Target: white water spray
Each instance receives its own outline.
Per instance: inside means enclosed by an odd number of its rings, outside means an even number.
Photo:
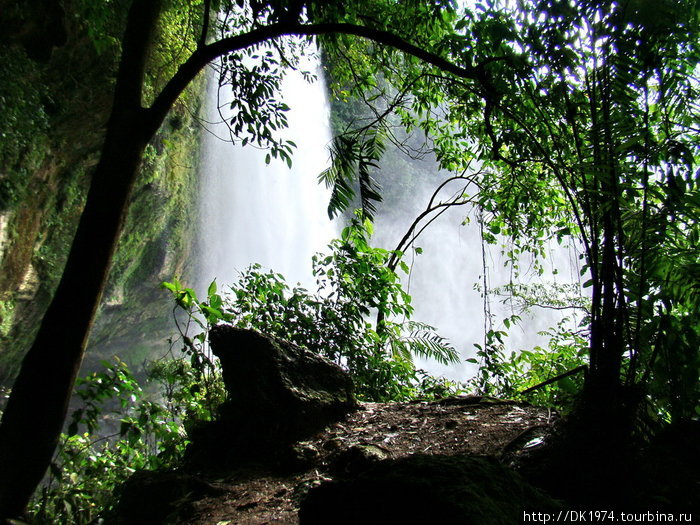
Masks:
[[[405,249],[405,261],[411,268],[410,278],[403,277],[415,308],[413,319],[433,325],[439,334],[449,340],[462,356],[462,362],[446,366],[431,360],[417,359],[415,364],[435,375],[463,382],[476,375],[478,366],[463,360],[476,355],[474,344],[484,344],[485,322],[484,300],[480,290],[475,289],[475,283],[483,290],[484,262],[485,257],[488,289],[492,291],[513,281],[524,284],[575,283],[579,279],[576,250],[564,246],[552,245],[543,264],[544,272],[540,277],[530,268],[531,263],[526,256],[520,259],[521,276],[513,280],[512,266],[507,266],[499,245],[487,245],[483,247],[476,212],[467,205],[450,208],[436,219],[414,243],[423,250],[418,256],[412,248]],[[522,313],[501,302],[498,297],[491,297],[489,311],[494,321],[493,330],[504,330],[502,320],[513,314],[521,314],[522,321],[508,330],[508,336],[505,340],[507,353],[547,345],[548,337],[538,334],[553,327],[566,316],[572,314],[571,310],[560,311],[535,308]],[[425,208],[439,181],[450,176],[446,172],[444,178],[436,177],[426,178],[415,190],[412,201],[403,205],[401,214],[378,214],[376,228],[378,234],[374,242],[388,249],[393,249],[410,224]],[[431,169],[424,159],[422,169],[437,173],[438,167],[436,161]],[[468,215],[471,220],[465,225],[461,224]]]
[[[327,146],[330,142],[329,111],[325,87],[321,81],[310,84],[293,71],[284,81],[281,94],[290,109],[288,114],[289,128],[285,137],[297,143],[291,172],[282,161],[273,159],[269,166],[265,164],[266,151],[234,145],[217,137],[229,137],[225,124],[210,127],[202,148],[199,259],[197,287],[203,290],[215,277],[220,286],[236,283],[239,272],[255,262],[284,275],[289,284],[299,282],[311,291],[315,290],[311,272],[311,258],[314,253],[325,250],[327,243],[339,233],[326,215],[329,192],[317,183],[317,176],[328,164]],[[412,250],[407,251],[406,262],[412,266],[409,291],[413,297],[414,319],[432,324],[441,335],[449,339],[464,359],[475,354],[473,343],[484,343],[484,306],[482,296],[473,288],[483,274],[481,239],[477,222],[461,227],[467,209],[459,207],[448,211],[429,227],[417,243],[425,251],[412,260]],[[392,249],[413,220],[424,208],[433,190],[434,179],[413,194],[412,202],[405,204],[398,220],[387,221],[378,214],[374,244]],[[563,315],[539,311],[524,317],[521,326],[510,331],[507,348],[517,350],[547,343],[537,332],[554,326]],[[474,376],[476,365],[463,362],[448,367],[418,359],[417,364],[431,373],[462,381]],[[496,248],[486,252],[490,289],[510,282],[510,270],[505,268]],[[211,82],[208,94],[208,121],[219,121],[216,82]],[[555,263],[564,267],[563,281],[575,281],[569,256],[562,252]],[[506,308],[492,300],[491,311],[499,321],[509,314]]]
[[[284,275],[290,285],[298,282],[312,289],[311,258],[314,253],[324,250],[329,241],[338,234],[326,213],[329,191],[317,183],[317,177],[328,165],[327,145],[330,141],[329,110],[325,86],[320,75],[318,80],[311,84],[305,81],[300,73],[292,70],[283,80],[281,96],[290,109],[287,115],[289,126],[284,135],[285,139],[294,141],[298,147],[292,153],[293,165],[291,170],[280,159],[272,159],[269,165],[264,164],[267,151],[235,145],[218,137],[230,137],[225,123],[211,126],[203,144],[201,162],[201,190],[199,256],[197,286],[204,289],[215,277],[220,286],[233,284],[242,270],[254,262]],[[217,106],[217,83],[213,80],[208,89],[207,106],[208,122],[221,121]]]

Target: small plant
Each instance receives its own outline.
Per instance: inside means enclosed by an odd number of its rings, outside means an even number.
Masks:
[[[30,514],[36,523],[56,523],[80,525],[90,523],[99,515],[110,510],[116,504],[115,491],[135,470],[164,468],[174,465],[181,457],[187,443],[186,436],[179,417],[166,406],[146,399],[143,391],[124,362],[117,360],[114,364],[104,363],[105,370],[80,379],[77,384],[76,393],[83,405],[73,412],[66,433],[61,435],[57,453],[51,464],[48,479],[39,490],[30,508]]]
[[[522,398],[532,403],[543,406],[552,406],[566,412],[572,407],[576,397],[583,387],[583,366],[587,364],[587,355],[588,341],[584,334],[572,330],[570,318],[564,318],[554,327],[539,333],[550,338],[546,348],[538,346],[532,349],[525,349],[506,353],[505,340],[508,334],[502,330],[492,330],[486,333],[486,346],[476,345],[477,355],[481,360],[474,358],[467,361],[480,364],[479,371],[471,383],[483,394],[511,398]],[[517,315],[503,321],[507,328],[520,320]],[[561,378],[548,384],[542,384],[560,376]],[[582,372],[569,375],[565,373],[578,370]],[[522,393],[533,387],[538,387],[530,392]]]
[[[512,379],[511,386],[515,395],[538,385],[542,386],[522,396],[529,402],[543,406],[553,406],[565,411],[571,409],[577,397],[583,389],[584,368],[587,364],[588,339],[582,334],[570,329],[570,319],[564,318],[554,327],[540,334],[550,337],[546,349],[538,346],[531,350],[522,350],[513,358],[511,373]],[[543,383],[555,377],[561,378],[545,386]],[[564,374],[577,370],[581,371],[568,376]]]
[[[211,421],[215,417],[218,406],[225,400],[226,392],[220,374],[218,363],[207,360],[202,360],[194,356],[202,352],[198,349],[189,347],[188,352],[192,355],[183,357],[161,360],[153,363],[149,371],[149,379],[156,381],[161,387],[162,401],[165,405],[166,410],[176,419],[181,422],[188,436],[192,430],[203,421]]]

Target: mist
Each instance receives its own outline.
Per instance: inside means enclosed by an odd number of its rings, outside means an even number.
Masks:
[[[225,124],[208,125],[201,153],[201,198],[196,285],[202,291],[216,277],[220,290],[236,282],[240,272],[254,262],[284,275],[289,285],[300,283],[313,292],[315,285],[311,270],[311,255],[327,251],[327,243],[339,234],[340,225],[331,222],[326,213],[330,192],[317,181],[318,174],[328,166],[330,137],[328,97],[321,73],[315,82],[307,83],[299,72],[291,71],[282,83],[282,98],[290,107],[284,138],[295,141],[292,170],[278,158],[265,163],[266,150],[232,144]],[[551,242],[543,273],[539,276],[526,256],[519,261],[519,276],[501,254],[506,238],[496,245],[482,245],[477,210],[468,205],[450,208],[426,228],[404,257],[411,274],[401,276],[415,309],[413,320],[429,323],[460,352],[460,362],[450,366],[418,358],[415,364],[432,374],[463,382],[475,375],[478,365],[464,361],[475,356],[475,343],[484,344],[485,330],[504,330],[503,319],[517,313],[523,320],[510,328],[506,343],[507,352],[547,345],[548,338],[540,334],[573,312],[534,308],[522,312],[516,304],[490,294],[486,305],[482,292],[485,284],[490,291],[509,283],[579,283],[577,248]],[[416,160],[395,151],[382,161],[377,177],[382,181],[385,202],[378,204],[373,245],[393,250],[413,221],[425,208],[438,185],[452,174],[439,170],[436,160],[428,154]],[[219,123],[227,105],[225,90],[217,96],[218,84],[212,77],[207,93],[207,120]],[[436,200],[446,200],[464,184],[448,185]],[[403,155],[398,163],[406,173],[389,173],[397,167],[397,155]],[[419,255],[414,247],[423,248]],[[484,322],[489,313],[491,322]]]
[[[549,337],[540,333],[553,327],[567,316],[572,320],[566,324],[574,330],[582,314],[570,309],[556,310],[534,307],[523,312],[521,305],[505,296],[491,295],[486,305],[483,294],[485,274],[488,291],[493,291],[509,283],[534,284],[580,284],[578,256],[580,250],[570,240],[559,245],[556,241],[549,241],[546,259],[542,260],[543,274],[538,275],[531,255],[522,255],[518,261],[518,273],[502,254],[509,241],[501,236],[496,245],[482,244],[477,208],[469,204],[449,208],[430,224],[405,252],[404,260],[410,267],[410,275],[402,274],[402,280],[411,296],[415,311],[412,319],[430,324],[458,350],[461,356],[461,363],[445,366],[433,360],[417,359],[416,365],[435,375],[458,381],[466,381],[475,375],[479,365],[464,361],[476,355],[475,343],[483,345],[485,332],[490,329],[507,331],[506,353],[547,345]],[[390,209],[380,205],[376,219],[374,244],[387,249],[395,249],[415,218],[425,209],[438,186],[453,174],[440,169],[436,160],[429,155],[422,160],[406,160],[420,174],[411,178],[412,193],[402,195],[399,202],[393,202]],[[442,189],[435,202],[446,202],[465,185],[456,181]],[[521,321],[506,330],[502,320],[515,314],[521,316]],[[386,170],[393,169],[386,161],[380,168]],[[490,313],[491,324],[484,322]],[[384,187],[385,192],[391,192],[391,187]],[[414,247],[422,248],[418,254]]]
[[[309,84],[298,71],[291,71],[283,81],[281,92],[283,100],[290,108],[287,114],[289,125],[283,136],[296,143],[291,170],[283,160],[272,158],[268,166],[264,160],[269,151],[249,145],[244,147],[230,142],[227,125],[220,122],[219,105],[225,117],[228,99],[225,88],[221,90],[221,100],[217,97],[218,83],[212,77],[207,92],[207,120],[220,123],[208,126],[209,131],[204,138],[201,156],[201,183],[198,259],[196,280],[198,289],[204,290],[215,277],[220,287],[236,283],[240,272],[254,262],[282,274],[290,284],[300,283],[310,289],[314,286],[310,259],[317,251],[323,251],[330,240],[337,236],[337,227],[329,219],[326,210],[330,192],[317,182],[317,175],[328,166],[327,145],[330,141],[329,110],[325,86],[321,79]]]

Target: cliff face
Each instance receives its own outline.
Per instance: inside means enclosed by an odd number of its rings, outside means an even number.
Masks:
[[[37,58],[20,40],[5,42],[0,57],[0,244],[0,384],[10,384],[59,279],[83,205],[92,169],[97,162],[110,107],[114,76],[120,51],[118,43],[124,13],[116,11],[99,27],[89,17],[90,2],[65,2],[65,15],[62,22],[67,38],[59,46]],[[164,339],[169,328],[167,317],[169,298],[158,290],[159,281],[187,272],[195,189],[199,129],[193,116],[199,111],[198,85],[180,102],[149,148],[112,270],[109,285],[91,340],[87,366],[116,352],[127,359],[140,359],[144,349],[144,335]],[[19,27],[21,21],[0,18],[0,23]],[[130,331],[135,318],[141,319],[136,333]]]

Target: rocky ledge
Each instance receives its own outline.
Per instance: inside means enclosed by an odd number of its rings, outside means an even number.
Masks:
[[[451,523],[507,524],[518,522],[524,510],[545,511],[558,505],[526,482],[506,465],[520,455],[541,445],[557,417],[549,409],[476,396],[454,397],[432,402],[388,403],[355,403],[349,378],[338,366],[293,345],[250,331],[219,326],[212,336],[213,351],[220,357],[229,397],[218,421],[197,430],[185,466],[177,472],[140,472],[126,483],[117,512],[107,523],[255,524],[429,523],[443,515]]]

